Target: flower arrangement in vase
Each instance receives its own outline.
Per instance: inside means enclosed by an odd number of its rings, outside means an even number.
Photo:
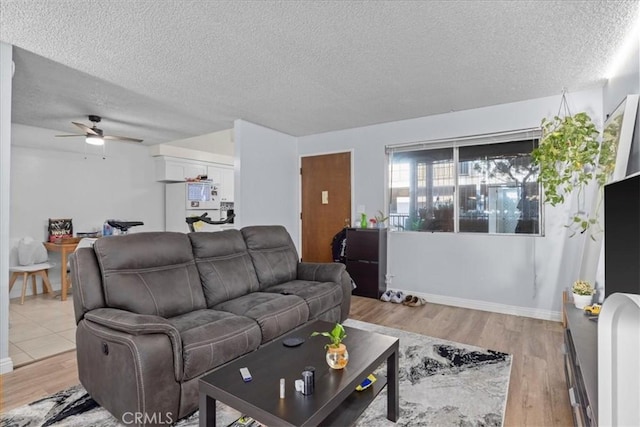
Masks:
[[[327,364],[334,369],[342,369],[347,365],[349,356],[345,344],[342,343],[343,339],[347,336],[344,328],[340,323],[336,323],[333,329],[328,332],[313,332],[310,337],[321,335],[329,338],[330,343],[325,345],[325,349],[327,350],[326,357]]]
[[[376,223],[378,228],[384,228],[385,224],[385,223],[389,218],[389,217],[384,215],[384,213],[380,210],[379,209],[377,215],[375,215]]]

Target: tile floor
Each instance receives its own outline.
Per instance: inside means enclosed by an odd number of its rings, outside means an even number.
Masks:
[[[26,297],[24,304],[20,306],[20,298],[10,300],[9,326],[9,355],[12,359],[15,368],[56,354],[75,349],[75,332],[76,328],[73,311],[73,301],[70,294],[66,301],[62,302],[59,296],[51,296],[51,294],[37,294],[39,295]]]

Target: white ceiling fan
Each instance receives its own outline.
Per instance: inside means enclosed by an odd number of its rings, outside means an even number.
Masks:
[[[141,143],[144,140],[129,137],[109,135],[105,135],[102,129],[97,127],[97,123],[101,123],[101,117],[96,115],[88,115],[88,118],[93,124],[92,128],[84,124],[76,122],[71,122],[76,126],[82,130],[85,134],[56,135],[56,137],[73,137],[84,136],[86,143],[93,145],[104,145],[104,140],[117,140],[127,142]]]

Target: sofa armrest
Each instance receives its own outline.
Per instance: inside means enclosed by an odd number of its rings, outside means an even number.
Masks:
[[[319,263],[299,262],[297,269],[297,279],[302,280],[325,282],[333,282],[341,286],[343,295],[341,306],[341,322],[347,319],[350,311],[351,299],[351,294],[353,287],[353,283],[349,274],[346,270],[346,265],[339,263]]]
[[[297,269],[297,279],[302,280],[325,282],[330,282],[341,283],[342,277],[342,273],[346,268],[344,264],[338,263],[321,263],[299,262]]]
[[[182,358],[182,344],[179,331],[169,322],[165,319],[161,317],[153,315],[143,315],[130,312],[123,310],[111,308],[101,308],[90,311],[85,314],[85,319],[108,328],[133,335],[163,334],[168,336],[173,347],[174,369],[177,382],[182,378],[183,365]]]

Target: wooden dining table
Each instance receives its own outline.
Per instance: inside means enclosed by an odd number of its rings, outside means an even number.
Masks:
[[[61,301],[66,301],[67,297],[69,282],[67,272],[67,258],[68,254],[74,252],[79,242],[65,242],[61,243],[53,242],[44,242],[45,247],[48,251],[60,253],[61,255]]]

